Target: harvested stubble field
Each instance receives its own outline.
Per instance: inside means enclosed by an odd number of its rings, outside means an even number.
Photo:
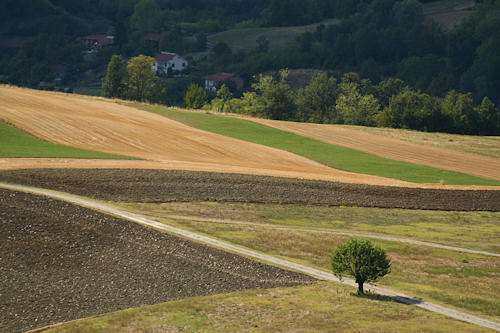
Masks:
[[[191,242],[90,210],[59,201],[18,192],[0,190],[0,332],[18,332],[59,322],[106,313],[112,311],[200,295],[207,295],[239,290],[298,285],[312,283],[314,279]]]
[[[500,211],[500,191],[484,190],[469,191],[463,190],[443,190],[376,186],[309,180],[248,175],[167,170],[115,169],[28,169],[26,170],[8,170],[0,171],[0,180],[20,184],[53,189],[104,200],[123,202],[162,202],[185,201],[215,201],[291,204],[396,208],[473,211],[478,210]]]

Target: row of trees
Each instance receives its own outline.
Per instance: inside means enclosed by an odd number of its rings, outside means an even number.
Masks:
[[[217,98],[213,99],[207,108],[217,111],[246,114],[273,119],[321,123],[329,123],[404,128],[419,130],[469,134],[500,135],[500,110],[486,97],[476,106],[471,93],[460,93],[453,90],[447,93],[444,98],[432,96],[411,89],[400,79],[389,78],[375,85],[368,79],[361,79],[357,73],[346,73],[339,81],[333,76],[323,73],[315,76],[306,88],[294,93],[286,81],[288,71],[282,70],[276,78],[270,75],[259,75],[252,85],[253,91],[243,93],[241,98],[230,98],[225,85],[219,89]]]

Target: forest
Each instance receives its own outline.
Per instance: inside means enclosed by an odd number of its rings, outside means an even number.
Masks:
[[[315,68],[328,74],[322,80],[335,79],[334,110],[327,115],[304,104],[307,88],[301,91],[292,91],[281,85],[291,107],[286,113],[246,110],[267,117],[305,121],[344,123],[412,128],[422,130],[480,134],[499,134],[498,118],[500,95],[500,2],[495,0],[477,1],[470,14],[450,31],[424,18],[424,3],[433,1],[401,0],[123,0],[5,0],[0,3],[0,82],[43,89],[57,89],[102,82],[112,55],[121,55],[125,60],[141,55],[152,56],[158,51],[143,39],[149,32],[166,35],[159,48],[183,55],[204,52],[207,56],[190,59],[190,67],[181,78],[165,80],[163,94],[157,101],[171,105],[184,105],[186,92],[192,83],[202,85],[201,77],[219,71],[234,73],[243,78],[246,84],[243,91],[230,91],[229,105],[237,105],[239,100],[251,105],[251,97],[264,95],[263,84],[284,84],[278,75],[270,81],[261,73],[277,72],[281,69]],[[207,48],[207,36],[230,29],[257,27],[298,26],[325,21],[329,23],[317,25],[315,31],[306,31],[284,47],[270,49],[266,38],[260,39],[256,48],[248,51],[233,50],[222,42]],[[101,51],[93,62],[83,61],[84,46],[81,37],[90,34],[114,35],[114,45]],[[349,102],[356,95],[370,106],[372,115],[352,120],[344,110],[353,106]],[[420,112],[414,112],[403,103],[412,103]],[[209,95],[213,106],[222,99]],[[20,47],[9,46],[9,41],[22,42]],[[404,109],[406,116],[398,115],[397,108]],[[495,119],[496,123],[486,126]]]

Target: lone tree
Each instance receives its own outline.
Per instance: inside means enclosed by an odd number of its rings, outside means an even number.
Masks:
[[[333,273],[342,280],[342,274],[346,272],[355,278],[355,281],[358,285],[358,294],[364,294],[363,285],[366,282],[374,282],[380,277],[382,277],[390,272],[390,260],[387,259],[385,251],[381,248],[373,245],[369,240],[363,240],[353,239],[336,248],[331,259]]]

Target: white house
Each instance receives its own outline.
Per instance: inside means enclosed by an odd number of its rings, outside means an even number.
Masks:
[[[226,80],[231,80],[235,83],[238,90],[241,90],[243,87],[243,83],[242,79],[237,76],[233,74],[229,73],[220,72],[212,75],[203,77],[205,81],[205,88],[207,91],[215,93],[217,90],[217,86]]]
[[[162,74],[167,75],[173,71],[179,71],[179,72],[184,70],[188,68],[188,63],[185,59],[174,53],[165,52],[161,52],[155,56],[156,63],[153,67],[152,70],[158,74]]]

